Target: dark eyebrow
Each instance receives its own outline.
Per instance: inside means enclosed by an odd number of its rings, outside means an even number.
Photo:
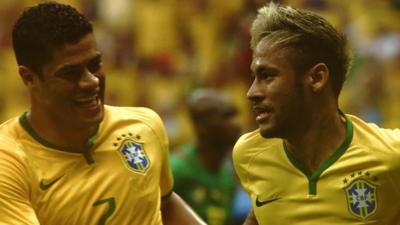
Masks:
[[[66,72],[70,71],[77,70],[81,69],[82,65],[78,64],[65,64],[65,65],[58,69],[55,73],[56,77],[57,76],[64,74]],[[88,62],[89,63],[97,62],[101,62],[102,55],[101,53],[97,53],[95,57],[91,58]]]
[[[79,70],[81,67],[80,65],[76,64],[66,64],[55,72],[55,76],[60,76],[69,71]]]
[[[100,53],[98,53],[95,57],[89,60],[89,62],[98,62],[102,60],[102,54]]]
[[[255,74],[257,75],[258,74],[262,74],[260,73],[267,72],[269,74],[276,75],[274,74],[278,74],[279,70],[275,68],[264,65],[260,65],[260,66],[256,68]]]

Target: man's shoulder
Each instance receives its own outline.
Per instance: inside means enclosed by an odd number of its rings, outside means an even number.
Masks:
[[[151,118],[158,117],[158,114],[153,110],[149,108],[143,107],[127,107],[115,106],[105,105],[105,108],[106,112],[110,114],[110,116],[115,117],[121,117],[130,119],[130,118],[134,119],[135,118]]]
[[[19,149],[19,145],[17,141],[17,140],[12,137],[5,135],[1,135],[0,133],[0,151],[6,152],[4,151],[11,152],[15,152]]]
[[[380,144],[387,145],[400,145],[400,129],[393,129],[383,128],[373,123],[366,122],[359,118],[351,115],[347,115],[353,123],[353,130],[356,137],[356,142],[363,142]]]
[[[251,131],[244,134],[240,136],[240,137],[236,143],[236,145],[252,143],[256,141],[258,141],[263,138],[262,137],[260,133],[259,129],[258,129]]]
[[[125,107],[113,106],[105,105],[105,121],[112,123],[123,121],[132,122],[140,122],[148,125],[152,127],[162,124],[162,121],[159,115],[153,110],[149,108],[143,107]]]
[[[247,149],[244,151],[248,151],[252,149],[256,151],[261,150],[261,148],[265,148],[263,149],[274,147],[274,146],[282,143],[281,139],[275,138],[266,138],[262,137],[258,129],[255,130],[244,134],[239,138],[234,147],[234,150],[239,151],[243,150],[241,149]]]
[[[264,170],[264,166],[268,164],[273,161],[275,162],[281,161],[283,155],[284,155],[282,139],[274,138],[265,138],[261,136],[258,129],[256,130],[245,134],[241,136],[235,145],[232,156],[233,158],[233,164],[236,172],[243,187],[248,191],[252,184],[251,178],[255,176],[250,175]]]
[[[18,117],[16,117],[8,120],[4,122],[0,125],[0,150],[5,151],[10,151],[14,152],[18,149],[19,135],[20,135],[18,126],[20,126],[18,121]]]
[[[262,137],[260,133],[258,128],[257,130],[247,133],[241,136],[236,143],[233,150],[233,159],[235,164],[243,162],[248,162],[252,158],[261,153],[267,151],[282,150],[282,140],[277,138],[266,138]]]
[[[20,143],[13,137],[8,136],[6,135],[0,134],[0,170],[4,170],[6,169],[12,171],[16,171],[11,168],[22,168],[26,163],[26,154],[21,147]]]
[[[363,149],[370,154],[375,156],[381,160],[386,162],[391,161],[400,161],[400,129],[389,129],[380,127],[375,124],[366,122],[354,116],[348,116],[351,120],[353,124],[353,135],[352,146]]]
[[[129,127],[134,129],[138,128],[139,129],[145,127],[145,130],[152,132],[162,141],[163,145],[168,142],[167,137],[166,131],[162,120],[160,116],[156,112],[151,109],[144,107],[122,107],[110,106],[106,105],[102,128],[103,130],[108,129],[118,128],[119,129],[125,127],[124,129]],[[137,128],[133,128],[134,125]]]

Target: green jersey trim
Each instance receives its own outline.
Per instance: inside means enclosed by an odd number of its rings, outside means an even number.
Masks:
[[[163,196],[161,196],[161,199],[164,200],[168,199],[172,194],[174,192],[172,188],[171,191],[166,194]]]
[[[107,203],[108,204],[108,208],[106,212],[102,215],[98,224],[101,225],[105,225],[108,219],[112,216],[115,211],[116,207],[116,201],[114,197],[110,197],[112,198],[103,199],[98,201],[93,204],[93,208],[94,207]]]
[[[341,112],[340,113],[345,119],[346,132],[344,140],[338,149],[327,159],[313,172],[309,171],[302,163],[298,161],[288,149],[284,141],[283,142],[283,146],[286,154],[290,162],[298,169],[305,174],[308,179],[309,183],[309,195],[317,195],[317,182],[321,174],[340,158],[344,153],[349,146],[353,138],[353,125],[351,121]]]
[[[58,146],[52,143],[51,143],[39,136],[30,124],[27,117],[27,112],[25,112],[19,117],[19,121],[22,127],[37,141],[41,144],[47,147],[66,152],[76,152],[77,149],[72,147],[66,147]],[[87,149],[85,149],[82,153],[88,164],[90,164],[94,163],[94,160],[90,153],[89,149],[92,147],[97,137],[99,129],[99,125],[95,131],[89,138],[87,142]]]

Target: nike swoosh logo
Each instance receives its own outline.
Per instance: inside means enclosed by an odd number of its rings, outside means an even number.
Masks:
[[[48,183],[47,182],[45,183],[42,179],[40,182],[40,189],[44,191],[48,189],[63,177],[65,175],[61,175],[61,176],[55,179]]]
[[[266,204],[267,204],[271,203],[280,199],[281,198],[276,198],[264,201],[260,201],[258,197],[258,195],[255,202],[257,207],[260,207]]]

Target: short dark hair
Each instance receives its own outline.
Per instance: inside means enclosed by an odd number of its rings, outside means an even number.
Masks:
[[[54,49],[61,47],[65,44],[78,42],[81,38],[88,34],[93,32],[92,25],[84,16],[71,6],[54,2],[45,2],[29,8],[23,12],[13,27],[12,36],[14,51],[18,65],[23,65],[28,67],[36,73],[41,74],[43,66],[51,60]]]
[[[314,12],[297,9],[287,6],[281,6],[272,2],[266,6],[259,9],[257,17],[254,21],[251,28],[251,47],[253,51],[256,46],[264,37],[268,37],[277,46],[290,48],[292,54],[290,59],[299,73],[303,73],[316,64],[321,62],[326,64],[330,73],[330,82],[335,95],[339,96],[341,90],[351,63],[351,56],[346,37],[335,29],[329,22]]]

